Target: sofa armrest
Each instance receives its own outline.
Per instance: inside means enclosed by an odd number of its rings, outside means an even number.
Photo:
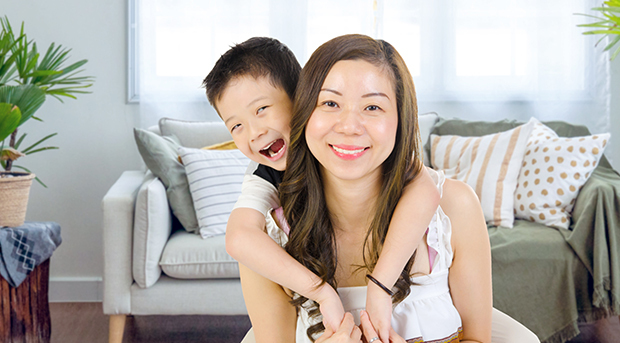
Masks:
[[[134,205],[137,193],[143,181],[144,172],[138,171],[125,171],[108,191],[102,200],[103,214],[103,222],[104,280],[103,308],[104,314],[131,314],[130,289],[133,282],[132,269],[132,247],[134,216]]]

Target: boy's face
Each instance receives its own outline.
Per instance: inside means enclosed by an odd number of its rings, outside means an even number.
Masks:
[[[285,91],[273,86],[266,77],[261,77],[257,79],[248,75],[235,78],[230,81],[216,105],[220,114],[231,134],[235,143],[241,152],[254,161],[281,171],[286,169],[286,158],[290,134],[290,122],[292,111],[292,102]]]

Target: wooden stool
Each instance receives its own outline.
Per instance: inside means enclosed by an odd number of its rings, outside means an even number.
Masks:
[[[51,332],[51,325],[48,299],[49,267],[50,260],[48,259],[36,267],[17,288],[11,287],[5,279],[0,276],[0,342],[16,343],[17,342],[21,343],[50,342]]]

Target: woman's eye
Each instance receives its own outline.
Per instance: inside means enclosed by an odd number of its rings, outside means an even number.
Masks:
[[[237,124],[233,126],[232,126],[231,130],[230,128],[231,133],[235,131],[235,129],[241,126],[241,124]]]
[[[338,107],[338,104],[336,102],[330,101],[327,101],[323,102],[323,105],[330,107]]]
[[[372,111],[376,111],[382,109],[378,106],[374,105],[368,105],[370,106],[366,107],[366,110]]]

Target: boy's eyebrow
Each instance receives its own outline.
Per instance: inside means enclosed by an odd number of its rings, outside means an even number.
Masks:
[[[385,93],[379,92],[375,92],[373,93],[369,93],[362,96],[362,98],[366,98],[376,96],[380,96],[384,97],[388,99],[390,99]]]
[[[259,96],[259,97],[249,102],[247,106],[245,107],[250,107],[257,102],[262,100],[267,99],[267,96]]]
[[[228,124],[231,120],[235,118],[234,114],[233,116],[230,117],[224,121],[225,125],[228,126]]]

